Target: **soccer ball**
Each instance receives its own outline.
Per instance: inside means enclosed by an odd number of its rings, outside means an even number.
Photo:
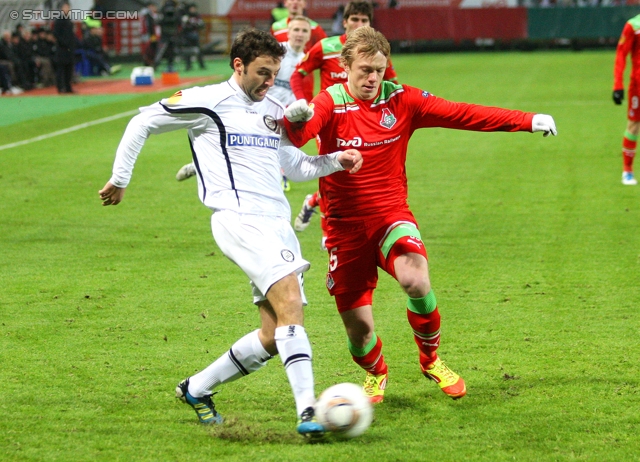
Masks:
[[[318,421],[324,428],[340,437],[349,438],[357,437],[366,431],[373,419],[373,408],[368,397],[364,393],[362,387],[352,383],[341,383],[330,387],[321,394],[316,402],[315,411]]]

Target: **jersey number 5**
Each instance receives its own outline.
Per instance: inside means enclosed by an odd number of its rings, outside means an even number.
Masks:
[[[338,259],[336,253],[335,255],[335,251],[337,251],[337,247],[335,247],[330,250],[330,255],[328,268],[330,272],[334,271],[337,267],[338,263]]]

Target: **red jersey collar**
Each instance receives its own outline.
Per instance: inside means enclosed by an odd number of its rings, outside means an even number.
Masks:
[[[372,98],[368,100],[362,100],[356,97],[352,94],[351,93],[348,86],[348,82],[344,82],[343,84],[348,95],[352,97],[357,104],[362,106],[369,107],[370,107],[380,94],[382,86],[382,84],[379,86],[378,93]]]

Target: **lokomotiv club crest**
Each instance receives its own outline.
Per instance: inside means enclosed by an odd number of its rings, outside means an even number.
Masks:
[[[388,129],[391,129],[395,124],[397,120],[395,116],[391,113],[390,109],[386,108],[382,108],[382,116],[380,121],[380,125]]]

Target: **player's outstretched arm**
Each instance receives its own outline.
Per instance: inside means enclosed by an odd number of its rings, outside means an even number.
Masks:
[[[555,122],[552,116],[544,114],[534,114],[532,121],[532,132],[544,132],[543,136],[546,137],[551,134],[557,137],[557,131],[556,127]]]
[[[361,153],[355,149],[351,149],[344,151],[340,151],[324,155],[310,156],[292,145],[286,136],[283,136],[279,150],[280,158],[280,163],[284,173],[289,180],[297,182],[307,181],[331,174],[338,171],[348,170],[352,173],[358,172],[363,162]]]
[[[344,151],[339,153],[337,158],[340,163],[345,170],[352,174],[357,173],[361,167],[363,163],[363,159],[361,154],[358,150],[354,149],[348,149]]]
[[[114,185],[109,181],[105,185],[99,192],[100,197],[103,206],[113,205],[117,205],[122,201],[126,188],[121,188]]]

